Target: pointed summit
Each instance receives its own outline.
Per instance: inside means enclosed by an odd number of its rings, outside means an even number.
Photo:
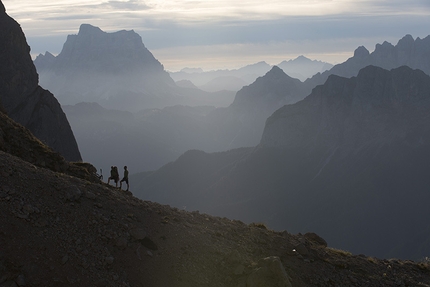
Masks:
[[[275,65],[276,66],[273,66],[271,70],[268,72],[267,72],[266,76],[271,77],[284,77],[288,75],[282,70],[282,69]]]
[[[369,56],[369,51],[363,46],[359,46],[354,52],[354,57],[360,58],[364,58]]]
[[[93,26],[89,24],[81,24],[78,35],[98,34],[102,34],[106,32],[104,32],[98,27]]]
[[[269,115],[278,108],[285,104],[292,103],[302,99],[301,94],[301,84],[300,80],[292,78],[289,76],[281,69],[277,66],[273,66],[272,69],[263,76],[258,78],[255,82],[248,86],[243,87],[240,91],[237,92],[235,99],[231,106],[236,107],[253,107],[253,109],[263,111]]]
[[[414,46],[415,41],[414,40],[412,36],[408,34],[398,41],[398,42],[397,46],[398,50],[405,52],[410,53]]]

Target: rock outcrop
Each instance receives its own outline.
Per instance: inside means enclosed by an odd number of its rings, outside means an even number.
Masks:
[[[4,109],[11,118],[28,128],[35,136],[61,154],[69,161],[80,161],[81,158],[77,144],[67,119],[55,97],[49,91],[45,90],[38,85],[38,76],[35,67],[29,54],[30,50],[19,24],[7,15],[3,5],[0,11],[0,23],[1,27],[0,36],[0,41],[3,45],[0,49],[0,102]]]

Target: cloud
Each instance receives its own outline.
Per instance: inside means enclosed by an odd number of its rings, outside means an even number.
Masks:
[[[34,53],[49,51],[53,53],[59,53],[64,41],[53,46],[54,39],[65,39],[68,34],[76,34],[81,23],[88,23],[98,27],[107,32],[122,30],[134,30],[142,36],[145,46],[159,53],[165,60],[174,61],[175,49],[179,49],[191,61],[191,56],[187,56],[186,49],[193,50],[202,60],[204,55],[198,51],[212,52],[219,48],[232,62],[236,58],[259,59],[282,56],[281,50],[277,50],[273,47],[284,47],[284,57],[301,54],[299,46],[303,45],[301,50],[308,55],[317,55],[320,47],[329,47],[331,42],[332,52],[326,51],[325,55],[336,53],[344,55],[348,52],[352,53],[356,47],[370,42],[374,44],[399,39],[407,33],[419,38],[427,36],[430,23],[430,0],[288,0],[245,0],[241,1],[223,0],[143,0],[114,1],[78,0],[37,0],[27,1],[3,0],[8,13],[20,23],[28,39]],[[215,62],[220,60],[220,55],[214,54]],[[268,52],[263,56],[264,46]],[[247,50],[240,53],[240,47]],[[286,43],[298,43],[291,46]],[[336,44],[343,47],[336,48]],[[168,56],[169,51],[173,56]]]
[[[141,10],[146,10],[151,8],[141,1],[135,0],[131,0],[127,1],[108,1],[107,3],[103,3],[98,6],[103,6],[115,9],[126,10],[136,11]]]

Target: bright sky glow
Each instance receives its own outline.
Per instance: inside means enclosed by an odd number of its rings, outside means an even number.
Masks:
[[[21,24],[32,50],[32,56],[49,51],[55,54],[59,53],[68,34],[76,34],[82,23],[92,24],[108,32],[133,29],[142,36],[144,44],[167,69],[176,70],[186,66],[208,69],[217,68],[231,68],[262,61],[274,64],[302,55],[315,59],[337,63],[346,60],[358,46],[364,45],[372,52],[376,43],[381,43],[386,40],[394,44],[406,34],[422,38],[430,34],[430,0],[374,0],[251,0],[236,1],[232,0],[160,0],[98,1],[62,0],[58,1],[40,0],[3,0],[7,13]]]

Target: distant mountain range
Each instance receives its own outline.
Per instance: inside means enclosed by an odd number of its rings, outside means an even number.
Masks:
[[[358,253],[365,253],[388,258],[392,257],[417,259],[429,254],[430,226],[428,222],[430,211],[427,207],[430,197],[428,190],[430,183],[430,120],[427,113],[430,108],[430,77],[421,71],[404,66],[390,71],[374,66],[368,66],[360,71],[357,77],[347,78],[331,75],[325,84],[315,88],[309,96],[295,104],[284,106],[267,119],[261,142],[257,147],[238,149],[220,153],[207,154],[201,151],[188,151],[176,161],[166,165],[155,172],[131,176],[131,180],[139,197],[178,207],[249,221],[261,221],[276,229],[285,229],[291,232],[304,232],[314,230],[323,235],[330,244]]]
[[[191,81],[196,86],[203,90],[212,92],[216,91],[225,90],[239,91],[242,87],[250,84],[255,81],[258,77],[262,76],[268,72],[273,67],[265,62],[260,62],[250,65],[248,65],[239,69],[227,70],[217,70],[204,72],[202,69],[198,68],[191,69],[189,68],[185,68],[178,72],[170,72],[171,77],[176,81],[187,80]],[[277,65],[281,69],[292,78],[296,78],[303,81],[318,73],[321,73],[333,67],[333,65],[331,64],[315,60],[311,60],[303,56],[300,56],[295,59],[287,61],[283,61]]]
[[[118,112],[108,110],[118,109],[120,105],[105,110],[102,116],[97,110],[92,112],[89,104],[87,109],[82,109],[88,113],[75,112],[84,105],[79,105],[75,108],[69,107],[65,109],[79,143],[85,159],[104,169],[110,167],[113,157],[106,154],[116,155],[122,146],[120,142],[130,144],[131,148],[125,149],[122,156],[113,156],[129,162],[134,171],[151,170],[157,169],[167,162],[175,160],[179,155],[189,149],[197,149],[209,152],[224,151],[235,148],[256,146],[260,141],[266,119],[276,110],[286,104],[292,104],[306,97],[315,86],[331,73],[341,74],[343,72],[349,76],[357,73],[362,64],[363,57],[368,57],[375,62],[382,62],[377,59],[385,57],[379,51],[381,45],[377,45],[377,52],[367,54],[362,46],[355,51],[354,57],[322,74],[318,74],[304,82],[289,77],[283,70],[274,67],[265,75],[259,78],[253,83],[242,88],[228,107],[213,108],[209,109],[198,107],[159,109],[152,111],[148,110],[141,112],[147,116],[129,115],[129,122],[124,122],[114,115]],[[408,53],[411,63],[423,63],[427,62],[424,51],[419,53]],[[191,93],[200,91],[190,82],[183,82],[176,86],[181,86],[183,91]],[[248,72],[267,68],[266,64],[262,62],[244,69]],[[422,40],[417,39],[412,46],[421,47],[413,49],[421,51],[426,47],[422,44],[428,42],[428,37]],[[96,136],[101,132],[105,135],[101,138],[112,138],[109,143],[100,144],[100,137]],[[209,101],[221,95],[211,94],[205,98]],[[405,42],[411,36],[405,36],[399,43]],[[145,133],[149,128],[151,136],[145,137]],[[101,128],[109,122],[112,127]],[[188,69],[187,72],[202,72],[199,70],[192,70]],[[395,51],[401,51],[397,46],[393,46]],[[100,105],[104,105],[105,101],[99,101]],[[104,146],[104,149],[98,149],[99,146]],[[195,127],[191,130],[188,126]],[[101,116],[97,120],[96,115]],[[112,115],[108,116],[110,111]]]
[[[178,104],[189,105],[203,105],[226,106],[231,102],[233,96],[232,92],[209,93],[196,89],[178,87],[161,64],[144,45],[140,36],[133,31],[120,31],[113,33],[103,32],[100,28],[87,24],[81,24],[78,35],[69,35],[60,54],[56,57],[47,52],[38,56],[34,62],[40,77],[41,85],[52,90],[62,105],[71,105],[81,102],[97,102],[106,108],[133,111],[137,111],[149,108],[161,108]]]

